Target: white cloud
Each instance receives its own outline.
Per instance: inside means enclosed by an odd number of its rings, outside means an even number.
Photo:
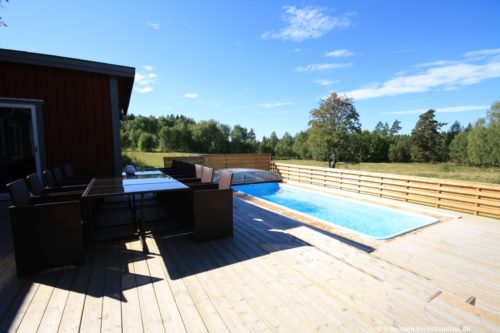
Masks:
[[[311,64],[304,66],[299,66],[295,68],[295,71],[300,72],[312,72],[330,70],[334,69],[338,69],[352,66],[352,63],[325,63],[323,64]]]
[[[156,30],[159,30],[160,28],[160,23],[149,23],[147,24]]]
[[[197,99],[199,97],[198,93],[194,93],[190,92],[189,93],[185,93],[183,96],[186,98],[191,99]]]
[[[481,106],[458,106],[450,107],[436,108],[432,108],[438,113],[455,113],[480,110],[485,110],[489,109],[489,105],[483,105]],[[423,113],[429,110],[429,108],[418,109],[401,111],[390,112],[378,113],[384,115],[400,115],[419,114]]]
[[[149,86],[146,86],[142,87],[135,87],[134,90],[138,93],[148,93],[153,91],[153,87]]]
[[[289,102],[275,102],[273,103],[263,103],[256,105],[256,107],[261,108],[269,109],[282,107],[283,106],[294,104],[295,103]]]
[[[414,67],[418,68],[427,67],[432,67],[449,65],[461,63],[464,61],[455,61],[441,60],[437,60],[439,61],[435,61],[427,62],[415,65]]]
[[[307,6],[302,8],[298,8],[294,6],[286,6],[282,8],[284,11],[282,18],[286,25],[280,31],[273,31],[265,32],[260,36],[264,39],[278,39],[296,41],[301,41],[307,39],[320,37],[333,29],[344,28],[350,26],[350,20],[347,15],[339,16],[330,16],[326,14],[324,9],[320,7],[315,7]]]
[[[154,90],[153,86],[157,77],[157,74],[153,72],[153,66],[147,65],[141,66],[145,71],[137,71],[135,75],[134,87],[134,91],[138,93],[148,93]]]
[[[500,77],[500,60],[496,56],[500,51],[492,50],[480,50],[466,53],[466,58],[459,61],[452,61],[442,60],[421,64],[416,66],[417,68],[424,67],[419,73],[396,75],[392,78],[384,82],[367,87],[344,92],[348,96],[358,100],[374,98],[386,96],[394,96],[411,93],[419,93],[437,89],[450,90],[469,85],[473,85],[485,80]],[[468,59],[471,57],[478,57],[475,59]]]
[[[271,109],[280,108],[284,106],[287,106],[295,104],[295,102],[290,102],[286,101],[288,102],[271,102],[263,103],[252,105],[247,105],[234,107],[227,110],[228,111],[248,110],[257,109]]]
[[[326,53],[325,56],[328,57],[336,57],[334,58],[343,57],[348,57],[353,55],[354,54],[350,51],[346,49],[339,49],[337,50],[331,51]]]
[[[486,57],[491,56],[500,55],[500,48],[496,48],[498,49],[486,49],[482,50],[472,51],[465,53],[465,57]]]
[[[323,86],[327,86],[339,83],[340,81],[341,80],[336,80],[320,79],[316,79],[318,80],[313,80],[312,82]]]

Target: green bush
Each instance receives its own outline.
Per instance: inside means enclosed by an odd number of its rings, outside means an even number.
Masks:
[[[146,152],[150,152],[156,149],[156,140],[154,136],[152,134],[148,133],[142,133],[139,139],[139,147],[140,151]]]

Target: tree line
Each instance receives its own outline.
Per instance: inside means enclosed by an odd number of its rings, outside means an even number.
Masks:
[[[123,119],[121,129],[121,139],[122,147],[127,150],[178,152],[217,153],[268,153],[277,159],[295,158],[328,161],[331,167],[335,167],[339,161],[355,163],[364,162],[445,162],[450,161],[462,164],[482,166],[500,166],[500,100],[492,105],[486,117],[464,127],[457,121],[444,130],[447,124],[438,122],[435,118],[435,110],[431,109],[421,115],[410,134],[400,134],[400,121],[396,120],[390,125],[386,122],[378,122],[373,130],[362,130],[360,120],[352,99],[334,93],[319,102],[319,106],[311,111],[308,129],[292,135],[286,131],[280,139],[275,132],[257,141],[253,128],[248,129],[240,125],[231,126],[212,120],[197,122],[189,117],[172,115],[156,117],[128,115]]]

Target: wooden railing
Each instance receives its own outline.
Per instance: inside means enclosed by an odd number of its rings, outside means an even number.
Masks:
[[[270,169],[280,174],[283,179],[306,183],[314,185],[344,190],[386,198],[400,200],[407,202],[427,205],[439,208],[449,209],[479,215],[500,218],[500,185],[430,178],[367,172],[297,165],[271,162]]]
[[[215,169],[230,168],[252,168],[256,169],[269,170],[271,158],[269,154],[203,154],[203,155],[180,157],[164,157],[164,167],[170,167],[174,159],[196,164],[201,164]]]

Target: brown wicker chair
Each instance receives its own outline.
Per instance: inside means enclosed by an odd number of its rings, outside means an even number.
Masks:
[[[176,179],[189,178],[196,178],[196,170],[194,165],[190,163],[181,161],[177,161],[175,165],[175,168],[162,168],[161,170],[165,173]]]
[[[39,179],[37,174],[34,173],[27,176],[26,181],[31,191],[34,196],[49,196],[53,197],[71,195],[76,195],[81,196],[84,190],[80,189],[75,191],[69,191],[64,189],[58,188],[52,188],[43,187]]]
[[[85,174],[75,173],[71,163],[68,163],[64,165],[63,164],[62,168],[65,178],[66,179],[84,182],[89,183],[94,176],[90,174]]]
[[[220,174],[219,189],[198,190],[192,191],[192,226],[195,240],[203,240],[227,237],[228,236],[233,236],[233,192],[230,186],[232,179],[232,173],[221,171]]]
[[[9,209],[12,231],[17,274],[19,276],[52,267],[82,263],[84,258],[84,246],[79,201],[64,201],[39,203],[36,199],[31,197],[24,179],[7,184],[13,203]]]
[[[193,190],[196,191],[201,190],[216,189],[218,188],[218,184],[212,182],[214,173],[214,169],[213,168],[202,166],[201,182],[188,183],[184,183],[188,186]]]
[[[89,184],[73,184],[71,185],[62,183],[62,184],[57,182],[52,171],[50,170],[45,170],[44,169],[43,174],[47,187],[51,189],[62,189],[67,191],[84,190],[85,190],[88,185]]]
[[[52,174],[57,184],[62,185],[71,185],[69,186],[76,185],[80,185],[84,184],[87,185],[90,181],[91,180],[72,179],[66,178],[61,168],[60,167],[56,167],[52,169]]]

